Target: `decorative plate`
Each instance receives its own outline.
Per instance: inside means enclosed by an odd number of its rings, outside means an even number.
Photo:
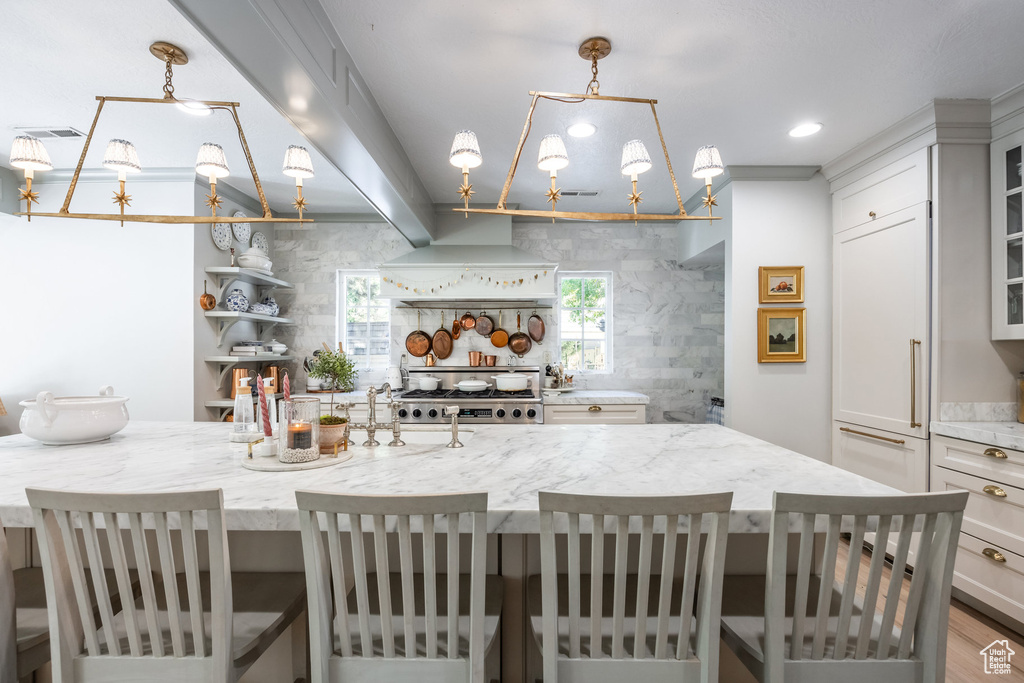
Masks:
[[[231,223],[235,239],[244,244],[249,244],[251,229],[249,222],[239,223]],[[234,212],[233,217],[236,218],[246,218],[247,214],[240,210]]]
[[[216,223],[211,225],[211,232],[214,243],[220,249],[226,251],[231,247],[232,241],[232,229],[231,224],[225,223]]]
[[[262,251],[266,254],[269,254],[269,241],[266,235],[261,232],[257,231],[252,233],[251,246]]]

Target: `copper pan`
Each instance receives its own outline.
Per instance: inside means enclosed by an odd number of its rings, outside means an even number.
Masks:
[[[509,340],[509,335],[501,326],[501,312],[499,309],[499,316],[498,327],[491,333],[490,338],[492,345],[498,348],[502,348],[506,346]]]
[[[438,330],[434,333],[432,340],[432,350],[438,360],[443,360],[447,358],[451,355],[453,347],[453,336],[445,326],[444,311],[441,311],[441,325]]]
[[[426,356],[431,350],[431,338],[427,333],[420,328],[420,312],[417,310],[417,330],[408,335],[405,344],[407,351],[414,357],[420,358]]]
[[[521,314],[517,311],[517,331],[510,336],[508,340],[508,346],[510,350],[521,358],[532,349],[533,342],[529,335],[521,331]]]

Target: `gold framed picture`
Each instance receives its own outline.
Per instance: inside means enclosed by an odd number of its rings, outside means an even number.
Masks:
[[[760,266],[759,271],[759,303],[804,303],[804,266]]]
[[[758,308],[758,363],[789,363],[806,362],[806,308]]]

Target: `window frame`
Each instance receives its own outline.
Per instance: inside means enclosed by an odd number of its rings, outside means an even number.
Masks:
[[[376,278],[380,286],[381,279],[379,271],[372,269],[338,269],[337,274],[337,313],[336,340],[342,343],[347,355],[351,347],[348,334],[347,313],[349,309],[347,304],[348,284],[348,278],[357,277]],[[386,371],[391,364],[390,356],[391,342],[391,301],[386,299],[372,299],[368,297],[366,306],[361,308],[366,311],[367,321],[367,335],[366,340],[368,350],[371,339],[369,335],[371,320],[371,309],[383,309],[387,312],[386,360],[380,368],[369,363],[374,354],[367,353],[365,359],[367,364],[355,365],[355,369],[361,372],[379,372]],[[350,358],[355,364],[360,362],[360,358],[351,354]],[[371,305],[371,301],[383,301],[385,306]]]
[[[562,341],[578,341],[563,338],[562,315],[562,310],[602,310],[597,307],[584,307],[582,299],[580,308],[563,307],[562,290],[562,282],[566,279],[605,279],[606,285],[605,304],[603,308],[605,323],[606,359],[605,368],[600,370],[590,369],[572,369],[573,373],[588,375],[597,375],[612,374],[614,370],[614,356],[613,349],[614,329],[612,312],[613,308],[613,288],[614,284],[612,271],[559,271],[556,280],[557,302],[555,313],[559,325],[557,362],[562,362]],[[579,340],[585,349],[586,335],[582,333]]]

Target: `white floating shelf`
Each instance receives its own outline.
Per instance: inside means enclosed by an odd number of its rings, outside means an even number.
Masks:
[[[294,360],[295,356],[283,355],[239,356],[222,355],[224,356],[213,356],[205,357],[204,361],[208,363],[216,364],[218,374],[217,383],[219,387],[230,370],[237,365],[250,363],[265,364],[270,364],[276,362],[284,362]]]
[[[218,301],[223,301],[231,286],[236,282],[241,282],[254,285],[258,288],[258,298],[261,299],[275,289],[292,289],[293,284],[273,277],[257,270],[238,267],[220,266],[214,266],[204,269],[207,274],[213,276],[215,285],[215,295]]]
[[[213,320],[217,327],[217,343],[220,347],[228,330],[240,321],[251,322],[256,324],[258,338],[263,339],[272,328],[278,325],[285,325],[294,324],[292,319],[268,315],[245,312],[214,310],[204,312],[207,318]]]

